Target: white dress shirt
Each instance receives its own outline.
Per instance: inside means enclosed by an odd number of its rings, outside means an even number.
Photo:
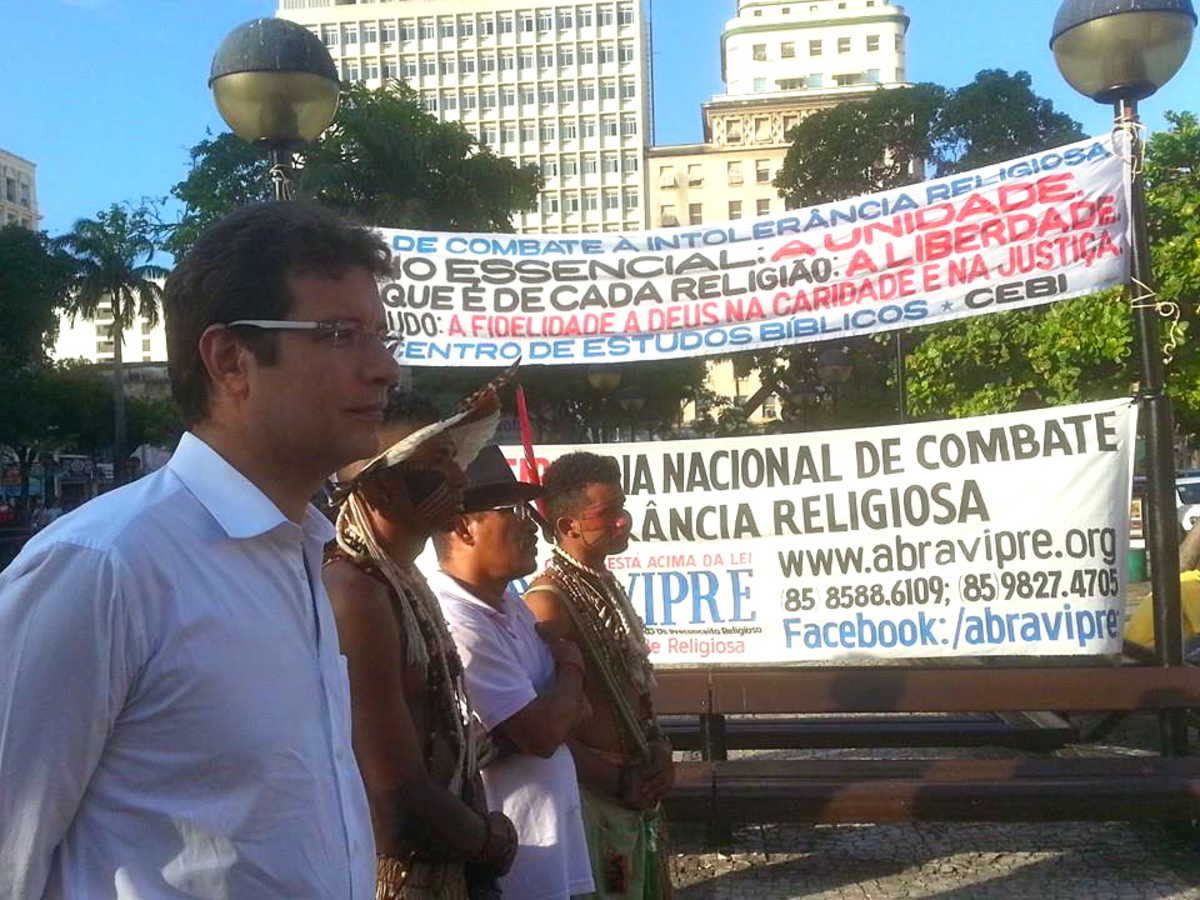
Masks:
[[[522,900],[560,900],[595,890],[583,823],[577,777],[572,754],[564,743],[547,759],[519,752],[493,762],[481,772],[489,808],[502,810],[515,824],[519,845],[511,871],[499,881],[504,895]],[[501,610],[495,609],[441,571],[428,576],[429,587],[437,595],[463,663],[467,690],[476,713],[490,732],[555,685],[556,665],[544,641],[538,636],[533,615],[515,593],[507,592]]]
[[[348,682],[331,609],[320,579],[321,552],[333,529],[312,506],[301,526],[289,521],[267,497],[204,442],[186,433],[170,462],[154,474],[100,497],[37,534],[0,578],[0,898],[70,898],[140,900],[167,898],[373,898],[375,850],[365,792],[352,755]]]

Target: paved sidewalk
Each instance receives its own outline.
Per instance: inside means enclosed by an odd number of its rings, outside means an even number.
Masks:
[[[907,825],[817,826],[751,826],[737,830],[730,854],[703,851],[701,829],[691,826],[674,829],[674,878],[678,900],[760,900],[790,898],[821,900],[876,900],[882,898],[1030,898],[1038,900],[1090,900],[1200,898],[1200,851],[1155,825],[1112,823],[992,824],[923,823]]]

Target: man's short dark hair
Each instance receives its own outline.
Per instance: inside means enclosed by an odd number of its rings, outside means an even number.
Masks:
[[[615,458],[578,450],[558,458],[547,469],[543,478],[543,497],[550,522],[556,522],[559,517],[571,515],[578,510],[579,504],[588,485],[597,483],[621,486],[622,481],[620,467]]]
[[[360,268],[378,277],[389,274],[391,264],[389,246],[376,233],[342,219],[334,213],[310,202],[289,201],[255,204],[238,209],[212,225],[178,263],[166,282],[164,301],[169,368],[173,394],[187,425],[201,420],[208,414],[210,384],[198,347],[200,337],[210,325],[245,319],[285,319],[293,302],[286,282],[289,277],[313,275],[341,279],[350,269]],[[259,361],[269,366],[275,359],[274,335],[246,330],[242,336]]]

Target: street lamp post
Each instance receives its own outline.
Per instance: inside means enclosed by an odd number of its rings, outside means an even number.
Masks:
[[[822,352],[818,358],[817,365],[817,374],[820,381],[830,389],[832,397],[833,411],[836,415],[841,386],[850,380],[853,374],[853,367],[848,346],[839,348],[830,348]]]
[[[1154,285],[1145,212],[1145,189],[1137,102],[1152,95],[1176,74],[1188,55],[1198,18],[1190,0],[1064,0],[1055,19],[1050,45],[1061,73],[1071,86],[1097,102],[1114,105],[1117,127],[1128,134],[1128,161],[1130,169],[1131,293],[1137,298],[1153,293]],[[1147,518],[1155,620],[1155,640],[1159,662],[1166,666],[1183,665],[1183,650],[1174,495],[1173,423],[1170,402],[1164,392],[1164,372],[1156,308],[1142,301],[1134,309],[1141,374],[1140,399],[1146,426],[1149,514]],[[1164,751],[1179,754],[1187,752],[1187,734],[1182,711],[1164,716]]]
[[[588,368],[586,376],[589,385],[596,394],[602,398],[606,414],[607,413],[610,401],[610,395],[620,387],[622,376],[621,372],[617,367],[594,365]],[[605,439],[605,431],[603,421],[596,428],[603,443]]]
[[[267,152],[271,161],[271,176],[276,200],[292,198],[293,155],[301,145],[318,137],[334,119],[338,105],[339,83],[336,66],[324,44],[306,28],[286,19],[258,18],[238,26],[224,38],[213,57],[209,81],[218,111],[236,135]]]

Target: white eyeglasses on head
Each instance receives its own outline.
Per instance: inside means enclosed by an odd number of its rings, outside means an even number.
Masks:
[[[277,320],[256,320],[246,319],[226,323],[226,327],[247,327],[261,330],[296,331],[309,331],[319,340],[334,348],[364,350],[374,345],[380,345],[391,355],[403,342],[403,335],[399,332],[386,329],[367,329],[359,322],[338,320],[317,321]]]

